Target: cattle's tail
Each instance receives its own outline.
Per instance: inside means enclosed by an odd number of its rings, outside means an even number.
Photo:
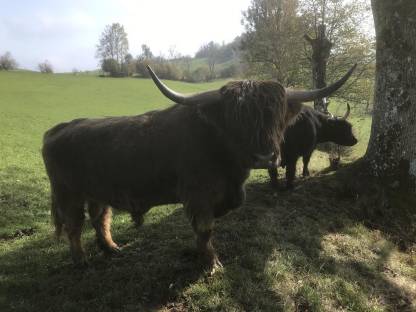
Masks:
[[[64,223],[63,220],[62,215],[55,195],[52,190],[51,203],[51,212],[52,220],[54,224],[55,228],[55,234],[58,239],[61,236]]]

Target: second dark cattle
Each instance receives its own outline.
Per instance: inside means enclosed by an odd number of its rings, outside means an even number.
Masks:
[[[310,158],[318,143],[331,142],[345,146],[352,146],[356,144],[357,140],[353,133],[351,124],[346,120],[350,112],[350,108],[349,104],[345,117],[332,117],[317,111],[310,107],[304,105],[295,123],[287,128],[281,150],[282,159],[281,166],[286,168],[286,188],[292,189],[296,171],[296,164],[299,157],[303,157],[303,176],[309,176],[308,166]],[[277,169],[268,169],[272,185],[277,188]]]

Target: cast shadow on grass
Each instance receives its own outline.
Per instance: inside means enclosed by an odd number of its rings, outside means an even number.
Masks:
[[[338,298],[333,298],[340,307],[355,311],[366,310],[366,299],[375,294],[387,309],[403,311],[410,310],[412,295],[386,277],[385,270],[393,242],[384,246],[373,262],[367,263],[345,252],[345,257],[337,258],[324,252],[323,243],[328,234],[338,233],[344,234],[357,224],[374,224],[375,220],[369,215],[354,213],[350,208],[356,205],[355,199],[334,176],[316,176],[304,181],[299,189],[293,192],[273,194],[267,182],[247,184],[248,199],[243,207],[219,220],[215,229],[214,244],[225,267],[222,271],[212,278],[207,278],[198,257],[194,251],[194,235],[182,210],[169,207],[159,207],[147,217],[145,224],[138,230],[133,228],[130,223],[116,222],[113,232],[115,240],[125,246],[120,256],[109,259],[102,256],[95,246],[91,229],[87,226],[86,237],[86,248],[89,252],[90,266],[87,270],[75,270],[70,261],[66,242],[57,243],[47,234],[32,237],[14,249],[4,254],[1,262],[6,278],[3,284],[6,304],[10,310],[53,311],[108,311],[112,310],[129,311],[148,311],[165,307],[172,301],[200,311],[238,310],[253,311],[283,311],[291,308],[300,311],[312,311],[321,309],[323,304],[319,293],[314,284],[320,277],[333,279]],[[379,231],[388,236],[401,236],[387,227],[380,226]]]
[[[12,239],[16,237],[34,234],[37,230],[37,223],[42,221],[49,216],[49,209],[45,208],[49,199],[49,195],[47,191],[48,182],[46,180],[46,176],[39,177],[34,171],[14,166],[10,166],[0,171],[0,211],[3,211],[0,215],[0,239]]]
[[[179,295],[184,287],[198,279],[203,274],[202,267],[195,255],[184,251],[194,248],[193,235],[190,227],[184,233],[180,230],[186,221],[181,209],[173,212],[156,223],[144,224],[138,231],[129,224],[116,226],[113,232],[115,240],[123,246],[123,252],[117,257],[107,258],[96,248],[91,227],[87,225],[83,235],[89,259],[89,267],[85,269],[77,269],[72,265],[66,240],[55,242],[51,235],[29,240],[19,248],[4,255],[2,261],[2,269],[10,278],[5,289],[9,302],[16,310],[49,311],[77,311],[89,310],[93,311],[120,310],[148,311],[150,309],[166,303]]]
[[[288,257],[293,256],[290,266],[302,281],[303,286],[297,287],[299,296],[295,296],[294,309],[312,311],[322,309],[321,295],[317,289],[320,277],[332,279],[336,286],[333,291],[337,290],[336,301],[340,308],[356,311],[368,310],[368,298],[376,299],[383,308],[394,311],[413,311],[415,304],[414,280],[402,287],[400,279],[388,263],[394,249],[411,252],[408,248],[416,244],[416,214],[414,197],[400,197],[400,201],[396,200],[397,194],[389,201],[382,195],[383,191],[370,189],[364,191],[357,189],[367,184],[361,180],[364,176],[356,172],[362,169],[360,164],[352,164],[331,175],[317,175],[298,183],[299,187],[293,192],[279,192],[275,201],[267,193],[268,183],[250,184],[251,196],[258,196],[267,204],[268,197],[270,209],[275,209],[275,215],[267,215],[259,224],[266,224],[274,219],[277,229],[269,229],[269,235],[275,235],[276,246]],[[357,226],[364,228],[364,232],[377,233],[386,240],[381,246],[375,241],[370,256],[365,259],[360,254],[360,245],[356,249],[349,247],[332,254],[325,249],[326,240],[332,233],[341,237],[352,234],[354,236]]]

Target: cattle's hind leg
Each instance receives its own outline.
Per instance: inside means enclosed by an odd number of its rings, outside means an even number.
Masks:
[[[136,204],[130,208],[130,214],[132,219],[135,224],[136,227],[140,227],[143,223],[144,221],[144,217],[145,213],[152,207],[142,204]]]
[[[60,209],[64,219],[64,228],[69,240],[72,259],[75,264],[83,266],[87,264],[86,256],[81,243],[81,235],[85,217],[84,210],[84,204],[83,200],[79,199],[72,199],[68,196],[65,201],[66,202],[60,201],[59,202]]]
[[[88,204],[88,209],[91,221],[92,224],[96,232],[98,246],[107,254],[113,254],[121,251],[117,244],[113,240],[111,234],[111,225],[112,215],[111,208],[105,205],[96,202],[90,201]]]

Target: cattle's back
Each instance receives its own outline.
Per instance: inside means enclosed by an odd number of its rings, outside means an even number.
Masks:
[[[218,158],[223,152],[210,127],[199,120],[195,109],[175,105],[165,110],[150,112],[139,116],[123,117],[113,117],[97,119],[78,119],[55,126],[45,133],[43,152],[45,163],[51,181],[65,185],[75,191],[100,199],[113,200],[117,197],[129,197],[154,198],[172,197],[178,188],[178,181],[188,175],[196,175],[199,170],[216,170],[210,167],[218,166]]]

